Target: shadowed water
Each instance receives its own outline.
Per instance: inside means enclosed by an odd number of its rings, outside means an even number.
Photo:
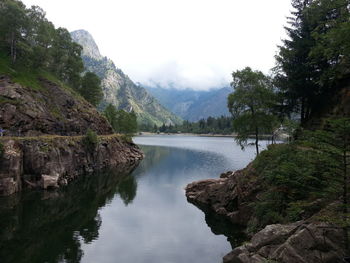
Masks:
[[[254,147],[243,152],[234,143],[232,138],[216,138],[185,136],[140,136],[133,140],[140,145],[147,156],[135,170],[131,167],[125,167],[81,178],[65,188],[56,192],[34,192],[0,199],[0,262],[98,262],[102,263],[117,262],[146,262],[156,263],[189,262],[221,262],[224,255],[230,251],[230,244],[225,236],[221,235],[221,231],[212,226],[213,233],[206,223],[213,220],[191,204],[187,203],[183,188],[192,181],[217,177],[222,172],[243,168],[254,156]]]

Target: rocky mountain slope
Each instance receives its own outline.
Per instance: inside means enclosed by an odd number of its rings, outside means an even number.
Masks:
[[[86,70],[96,73],[101,78],[104,95],[104,101],[101,106],[103,108],[109,103],[111,103],[119,109],[123,109],[127,111],[133,110],[137,115],[139,123],[146,124],[156,125],[181,123],[181,119],[171,113],[165,108],[151,95],[141,86],[137,85],[126,75],[119,69],[115,65],[111,60],[101,55],[93,38],[86,30],[79,30],[71,33],[73,40],[83,46],[83,51],[82,56]]]
[[[62,84],[58,84],[43,78],[39,78],[40,88],[27,87],[14,82],[7,76],[2,75],[0,78],[0,127],[6,130],[5,135],[10,136],[33,136],[45,134],[66,135],[81,135],[85,134],[87,129],[90,128],[100,134],[108,134],[112,133],[112,129],[107,120],[91,105],[78,95],[72,90]]]
[[[44,77],[39,77],[34,86],[15,83],[9,76],[4,75],[0,77],[0,127],[5,130],[4,136],[0,138],[0,195],[10,195],[25,188],[40,188],[44,189],[55,188],[65,185],[77,177],[100,169],[135,163],[144,156],[138,147],[126,138],[112,134],[112,129],[105,117],[101,114],[90,104],[68,87],[56,80],[51,81]],[[86,142],[85,134],[88,129],[95,131],[99,135],[96,141]]]
[[[193,121],[198,121],[201,119],[205,119],[211,116],[211,117],[228,116],[229,112],[227,106],[227,97],[232,92],[232,88],[224,87],[226,88],[215,89],[204,91],[188,89],[164,88],[159,85],[153,86],[145,86],[145,88],[167,108],[174,113],[186,120]]]

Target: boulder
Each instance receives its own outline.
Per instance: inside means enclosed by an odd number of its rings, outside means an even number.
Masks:
[[[191,183],[185,188],[187,200],[206,212],[210,211],[223,216],[230,220],[234,224],[245,226],[249,220],[252,214],[252,210],[249,204],[255,200],[260,190],[260,184],[254,170],[250,164],[246,169],[233,172],[228,172],[221,175],[221,178],[204,180]]]
[[[223,258],[224,263],[250,263],[255,262],[259,263],[268,262],[295,263],[329,263],[340,262],[344,256],[343,230],[325,223],[313,223],[303,221],[284,225],[279,224],[269,225],[252,237],[251,242],[236,248]]]
[[[41,188],[47,190],[45,189],[53,188],[57,188],[59,187],[58,184],[59,175],[57,174],[55,175],[42,175],[41,178]]]

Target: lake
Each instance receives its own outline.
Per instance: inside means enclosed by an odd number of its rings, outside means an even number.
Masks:
[[[134,142],[140,145],[146,155],[144,160],[136,167],[122,167],[79,178],[68,186],[60,190],[51,192],[34,191],[0,199],[0,262],[39,262],[138,263],[172,263],[178,262],[205,263],[222,262],[222,257],[232,249],[227,236],[221,235],[221,231],[216,229],[202,211],[187,202],[184,191],[185,186],[193,181],[210,178],[216,178],[224,171],[242,169],[255,157],[255,147],[248,147],[244,152],[234,142],[232,138],[222,137],[206,137],[171,135],[158,135],[156,136],[139,136],[134,138]]]

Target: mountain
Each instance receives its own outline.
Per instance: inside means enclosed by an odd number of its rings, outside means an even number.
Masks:
[[[157,126],[164,124],[178,124],[182,122],[180,118],[170,112],[157,101],[153,96],[148,93],[146,89],[139,85],[137,85],[121,70],[116,67],[112,60],[102,56],[99,51],[98,47],[90,33],[84,30],[78,30],[71,33],[72,39],[83,47],[82,56],[86,70],[96,73],[101,79],[101,83],[104,94],[104,99],[100,106],[103,109],[107,104],[111,103],[119,109],[123,109],[127,111],[133,110],[137,114],[139,124],[159,125]]]
[[[167,108],[172,112],[186,120],[193,121],[197,121],[204,118],[205,119],[209,117],[209,116],[216,117],[223,115],[228,117],[229,113],[227,106],[227,96],[232,92],[232,88],[227,87],[205,91],[201,91],[189,89],[163,88],[159,84],[154,86],[145,86],[145,88]]]

